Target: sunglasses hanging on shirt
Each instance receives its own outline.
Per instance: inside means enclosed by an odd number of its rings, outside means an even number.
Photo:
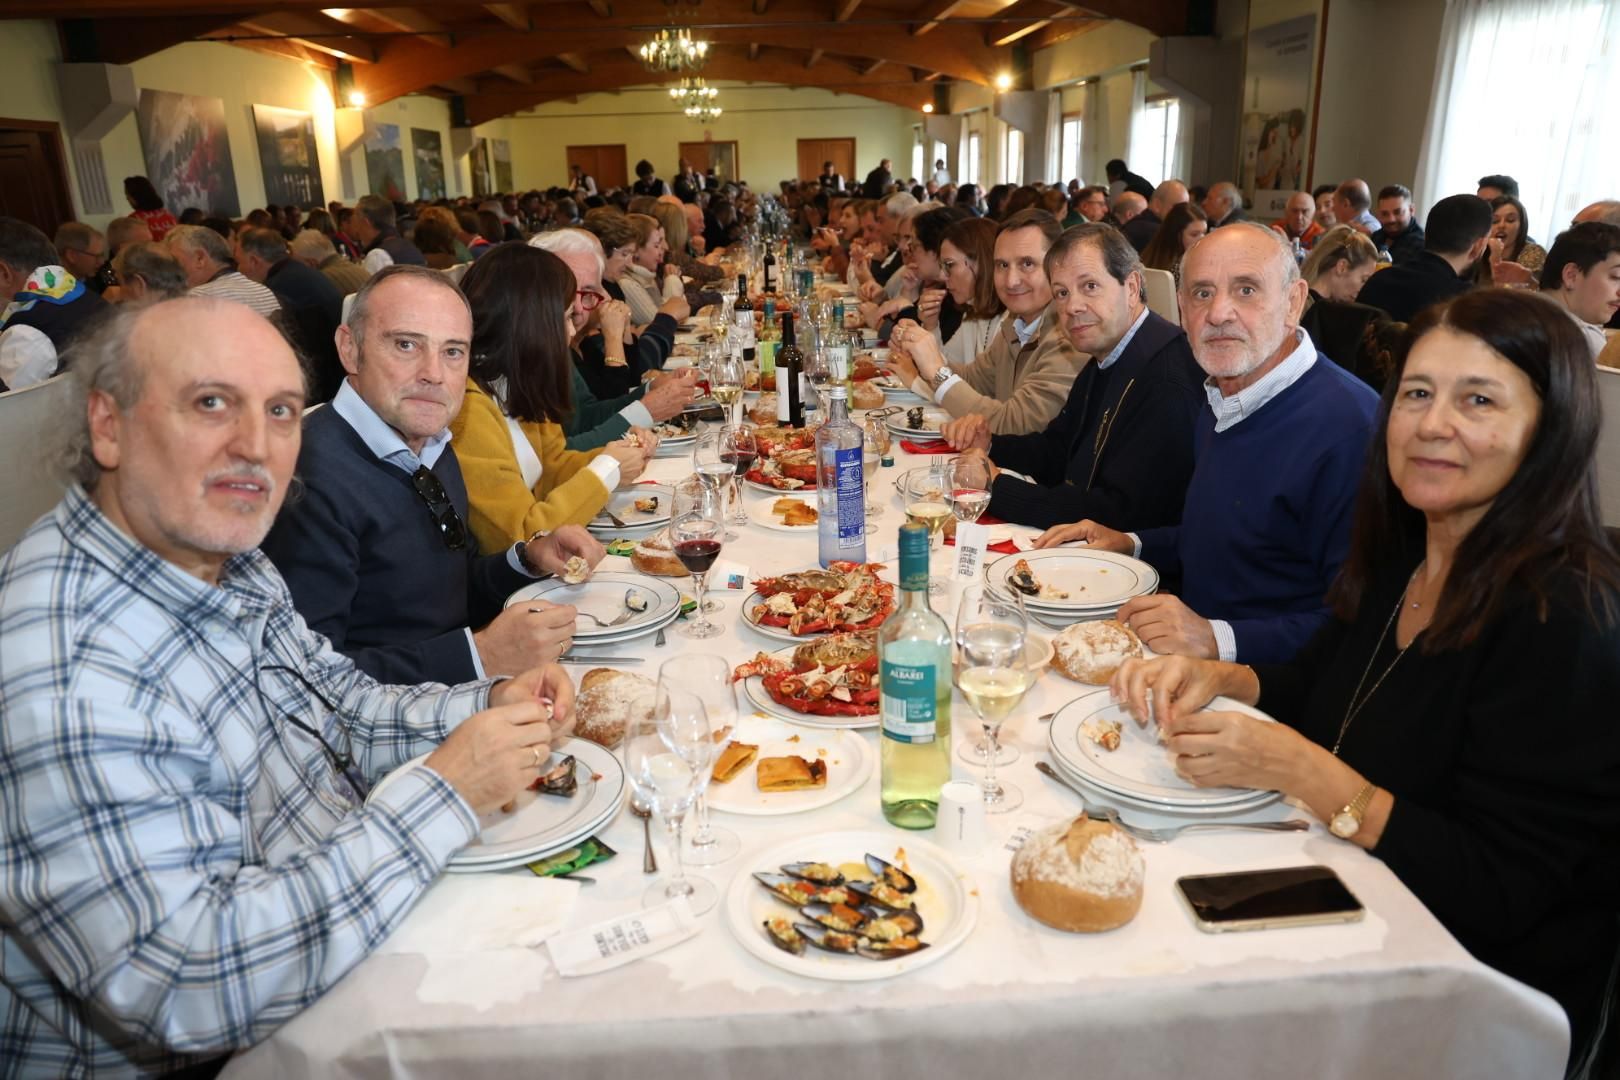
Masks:
[[[412,475],[411,479],[414,490],[427,506],[447,548],[453,551],[459,551],[466,547],[468,538],[466,527],[438,476],[425,465],[419,467]]]

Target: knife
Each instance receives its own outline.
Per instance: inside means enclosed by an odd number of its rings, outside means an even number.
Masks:
[[[564,654],[557,659],[559,663],[587,664],[608,663],[620,663],[629,664],[642,663],[644,658],[638,657],[616,656],[587,656],[571,654]]]

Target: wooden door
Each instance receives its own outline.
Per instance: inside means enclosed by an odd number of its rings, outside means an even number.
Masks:
[[[51,238],[60,224],[75,218],[69,187],[59,128],[56,123],[0,119],[0,215],[17,218],[34,225]]]
[[[688,160],[701,175],[714,168],[718,182],[736,181],[740,175],[740,163],[736,140],[723,141],[683,142],[679,144],[679,155]]]
[[[823,163],[830,160],[844,179],[846,188],[858,186],[864,177],[855,173],[856,153],[856,140],[852,138],[832,138],[828,139],[801,139],[797,140],[798,176],[806,181],[821,176]]]
[[[627,187],[629,183],[626,146],[622,144],[607,144],[603,145],[571,146],[566,147],[566,159],[569,166],[579,164],[596,182],[598,190],[603,192],[612,187]],[[565,187],[568,181],[565,177],[560,183]]]

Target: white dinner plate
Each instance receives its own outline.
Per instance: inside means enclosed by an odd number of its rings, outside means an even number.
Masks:
[[[548,578],[520,589],[508,598],[506,606],[528,601],[543,600],[556,604],[571,604],[580,612],[596,616],[602,622],[610,622],[626,610],[624,602],[627,590],[634,590],[648,600],[647,609],[612,627],[603,626],[582,614],[576,621],[574,639],[581,644],[594,643],[607,639],[625,640],[665,624],[680,611],[679,590],[667,580],[633,572],[598,571],[580,585],[568,585],[559,578]]]
[[[1069,770],[1062,761],[1054,756],[1053,763],[1058,773],[1084,790],[1088,799],[1098,805],[1121,811],[1127,821],[1149,827],[1174,824],[1177,819],[1230,819],[1270,806],[1282,798],[1281,792],[1256,790],[1251,798],[1239,801],[1198,806],[1171,804],[1141,799],[1100,787]]]
[[[574,737],[555,750],[548,764],[553,765],[569,754],[575,756],[579,791],[569,799],[526,791],[517,796],[515,809],[509,814],[498,810],[480,817],[480,835],[448,861],[447,870],[486,870],[521,864],[546,857],[591,835],[619,812],[624,800],[626,779],[622,766],[610,751],[591,741]],[[401,776],[423,763],[430,754],[423,754],[386,775],[368,797],[368,801],[376,798]]]
[[[1025,560],[1042,585],[1053,585],[1070,593],[1067,599],[1024,597],[1026,606],[1037,610],[1068,614],[1116,609],[1128,599],[1155,592],[1159,579],[1157,571],[1147,563],[1130,556],[1086,548],[1049,548],[1001,556],[985,566],[986,579],[1003,592],[1013,592],[1009,578],[1019,560]]]
[[[748,613],[755,606],[765,603],[766,598],[756,591],[751,591],[743,601],[740,618],[742,622],[755,632],[777,640],[800,644],[828,636],[827,632],[820,632],[795,635],[785,627],[772,626],[756,623],[749,618]],[[880,580],[894,582],[894,571],[887,569],[878,575]],[[895,602],[898,607],[898,596]]]
[[[586,524],[586,528],[594,533],[616,534],[630,530],[640,530],[668,524],[672,517],[673,489],[666,484],[637,484],[612,493],[603,511]],[[635,501],[648,498],[658,498],[656,508],[650,512],[635,510]],[[606,515],[609,511],[625,523],[625,529],[619,529]]]
[[[976,923],[980,907],[979,887],[963,867],[945,852],[916,835],[874,830],[829,833],[791,840],[746,856],[726,895],[725,920],[745,951],[769,965],[801,976],[839,982],[866,982],[896,977],[942,960],[965,941]],[[802,956],[795,956],[773,945],[762,926],[766,919],[780,915],[806,924],[810,921],[755,880],[753,872],[778,873],[781,865],[805,861],[863,865],[868,852],[901,867],[916,879],[915,905],[924,925],[919,937],[928,947],[902,959],[879,961],[821,951],[810,945]]]
[[[907,425],[906,413],[903,411],[886,418],[886,426],[894,434],[913,441],[931,441],[943,438],[939,427],[912,428]],[[941,408],[924,407],[924,422],[942,425],[951,419],[950,414]]]
[[[744,680],[744,691],[749,703],[757,710],[780,719],[821,729],[861,730],[879,727],[881,716],[877,711],[867,716],[837,717],[801,713],[776,702],[764,688],[763,677],[755,675]],[[794,645],[775,651],[772,656],[790,661],[797,646],[815,639],[811,638],[793,638]]]
[[[793,489],[778,488],[744,477],[741,482],[742,486],[757,492],[779,496],[790,495],[801,493],[813,493],[815,489],[814,485]]]
[[[802,525],[785,525],[782,515],[773,512],[775,499],[761,499],[749,505],[747,512],[751,521],[762,528],[783,532],[815,534],[818,528],[818,521]],[[776,492],[778,498],[791,498],[814,507],[816,503],[815,495],[802,496],[785,492]]]
[[[864,738],[846,729],[808,728],[777,719],[743,715],[730,736],[730,741],[759,746],[758,757],[728,783],[711,782],[705,793],[709,809],[750,816],[779,816],[811,811],[829,805],[860,789],[871,776],[875,759]],[[776,792],[759,791],[756,776],[758,758],[796,755],[811,761],[819,759],[827,764],[827,783],[821,788]]]
[[[1159,741],[1154,725],[1139,726],[1121,704],[1114,702],[1106,686],[1079,696],[1055,714],[1048,730],[1049,749],[1066,771],[1080,776],[1093,786],[1158,805],[1205,807],[1243,804],[1273,793],[1233,787],[1195,787],[1176,773],[1171,753]],[[1090,718],[1119,721],[1121,742],[1118,750],[1108,751],[1082,733],[1082,726]],[[1273,719],[1253,707],[1219,696],[1206,708],[1217,711],[1237,711],[1271,723]]]

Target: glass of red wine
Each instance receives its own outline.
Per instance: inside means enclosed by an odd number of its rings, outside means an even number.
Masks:
[[[707,492],[698,506],[675,518],[670,528],[676,556],[693,577],[697,604],[690,621],[679,631],[685,636],[697,639],[711,638],[722,634],[723,628],[707,619],[704,606],[707,573],[718,558],[722,548],[725,528],[719,499],[710,500],[707,496],[715,493]]]
[[[732,511],[728,522],[733,525],[747,525],[749,519],[743,503],[739,480],[757,464],[758,448],[754,429],[751,425],[739,424],[726,426],[720,433],[721,460],[733,465],[734,474],[732,482]]]

